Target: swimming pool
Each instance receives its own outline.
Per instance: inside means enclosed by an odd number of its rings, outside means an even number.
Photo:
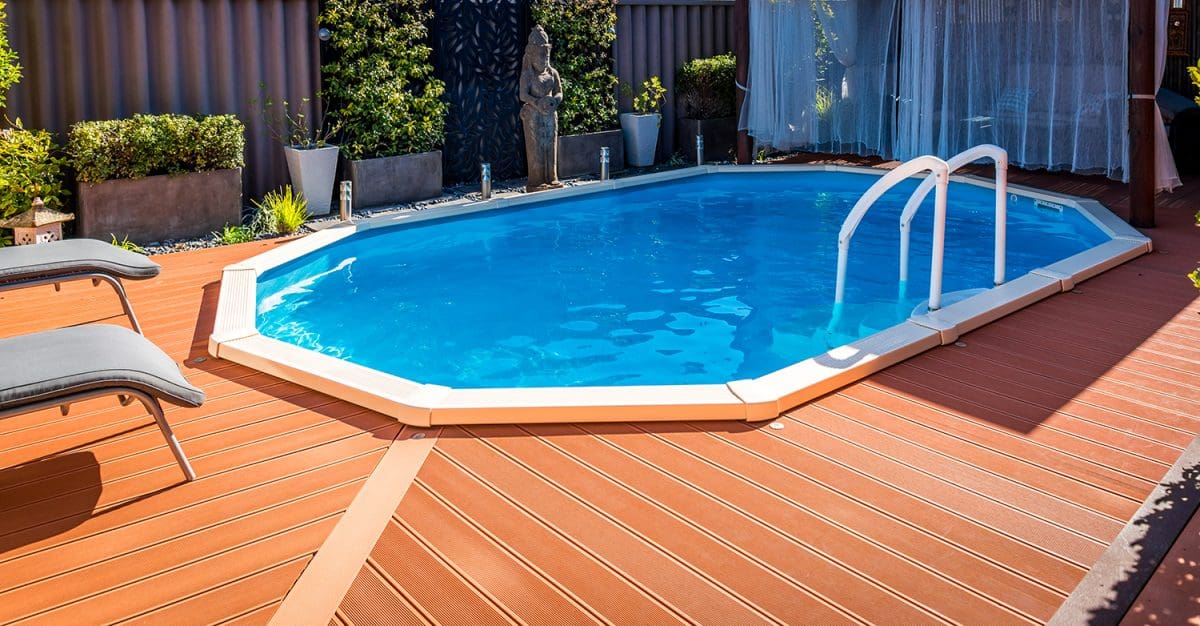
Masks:
[[[488,403],[485,398],[556,407],[592,406],[603,393],[654,397],[684,389],[699,397],[718,396],[732,407],[765,402],[777,411],[798,397],[788,369],[828,369],[827,384],[837,384],[846,372],[874,368],[955,338],[967,327],[1069,286],[1084,274],[1148,250],[1149,242],[1097,204],[1017,189],[1008,204],[1007,285],[991,290],[994,192],[982,181],[958,177],[951,186],[947,220],[944,289],[950,306],[931,314],[918,311],[928,288],[933,210],[923,209],[913,226],[910,282],[898,281],[899,213],[919,181],[913,178],[893,189],[871,209],[852,242],[844,308],[833,314],[838,231],[849,210],[879,174],[862,168],[710,168],[687,170],[653,180],[634,179],[487,203],[467,203],[327,230],[228,271],[225,278],[241,285],[236,307],[242,336],[216,344],[256,339],[280,353],[274,374],[299,366],[309,383],[326,367],[360,378],[354,387],[383,380],[393,387],[388,400],[416,393],[442,404],[457,395],[464,410]]]

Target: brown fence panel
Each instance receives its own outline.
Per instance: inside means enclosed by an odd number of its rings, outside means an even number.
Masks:
[[[10,40],[20,56],[24,78],[10,93],[8,116],[21,118],[26,127],[49,128],[62,142],[71,124],[83,120],[121,118],[137,113],[234,113],[247,124],[245,191],[256,196],[289,180],[281,148],[265,129],[257,108],[251,104],[263,82],[276,98],[285,97],[296,102],[319,91],[319,43],[315,23],[319,0],[9,0]]]
[[[662,159],[679,150],[690,155],[691,146],[675,146],[676,127],[675,74],[688,60],[730,52],[733,44],[733,0],[619,0],[615,57],[618,78],[622,83],[637,88],[648,76],[659,75],[668,91],[663,108],[663,124],[660,132],[659,155]],[[631,108],[630,98],[622,93],[620,100],[621,111],[627,111]]]

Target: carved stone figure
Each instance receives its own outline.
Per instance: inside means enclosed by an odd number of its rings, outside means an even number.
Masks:
[[[558,110],[563,98],[562,85],[558,72],[550,66],[550,42],[544,29],[539,25],[534,28],[529,37],[525,51],[519,85],[519,97],[523,104],[520,115],[524,129],[528,174],[527,191],[535,191],[561,187],[557,172]]]

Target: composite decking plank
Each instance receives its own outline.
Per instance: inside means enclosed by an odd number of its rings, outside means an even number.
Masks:
[[[393,587],[372,567],[363,567],[359,572],[330,623],[335,624],[353,624],[359,626],[400,626],[434,624],[407,597]]]

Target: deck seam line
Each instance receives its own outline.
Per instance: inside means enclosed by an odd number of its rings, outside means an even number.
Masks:
[[[863,428],[871,430],[884,436],[888,436],[926,451],[931,454],[960,463],[981,472],[995,477],[1009,484],[1037,493],[1071,507],[1081,513],[1093,515],[1108,521],[1120,523],[1119,518],[1087,507],[1077,502],[1065,499],[1066,496],[1055,494],[1033,485],[1015,479],[982,466],[973,461],[964,460],[923,443],[897,437],[877,426],[823,405],[815,405]],[[890,416],[895,416],[896,414],[846,396],[845,400]],[[1051,472],[1034,464],[1026,464],[1029,468]],[[988,448],[981,448],[985,451],[1012,459]],[[932,430],[931,431],[953,438],[940,431]],[[964,444],[973,443],[967,441],[954,439]],[[794,411],[786,416],[796,418]],[[1066,477],[1060,477],[1066,480],[1071,480]]]
[[[330,422],[323,422],[295,430],[274,434],[268,437],[198,456],[190,457],[193,461],[264,444],[262,443],[285,437],[295,436],[299,433],[325,426]],[[337,438],[324,441],[253,463],[251,465],[267,461],[324,445],[362,435],[364,431],[357,431]],[[105,486],[127,481],[158,471],[162,471],[173,467],[173,463],[165,463],[156,467],[108,481]],[[124,506],[129,502],[135,500],[143,496],[130,496],[130,497],[106,503],[101,507],[99,503],[91,510],[98,515]],[[250,465],[245,465],[218,471],[208,476],[222,475]],[[77,492],[81,489],[53,494],[50,499]],[[0,533],[0,537],[6,535],[26,531],[28,527],[17,530]],[[68,518],[88,511],[75,511],[54,521]],[[37,503],[25,503],[13,510],[19,510]],[[46,502],[46,498],[37,502]],[[43,520],[40,524],[48,523]]]
[[[491,448],[540,480],[592,512],[601,518],[606,520],[627,534],[689,571],[715,589],[723,592],[736,602],[741,604],[751,611],[777,623],[781,623],[771,614],[717,580],[707,573],[697,569],[688,561],[663,547],[595,505],[579,496],[491,442],[472,433],[464,426],[459,427],[472,435],[478,441]],[[853,618],[865,622],[860,616]]]
[[[398,515],[393,514],[391,520],[416,543],[444,567],[452,576],[457,578],[464,584],[475,591],[480,597],[489,602],[499,615],[515,625],[524,623],[512,609],[481,584],[462,570],[446,555],[435,546],[424,536]],[[282,623],[280,626],[289,626]]]
[[[375,576],[382,584],[386,586],[406,605],[415,613],[421,616],[426,623],[434,624],[439,622],[397,581],[372,557],[369,555],[359,575],[365,570],[371,575]],[[339,603],[339,608],[335,611],[335,615],[342,615],[348,619]]]
[[[945,409],[940,405],[931,405],[898,395],[891,388],[872,382],[865,385],[868,389],[887,395],[905,403],[918,405],[928,410],[942,415],[954,422],[975,427],[1008,439],[1014,439],[1025,444],[1039,449],[1051,455],[1058,455],[1088,467],[1128,477],[1107,466],[1031,439],[1018,437],[1011,432],[997,427],[985,419],[961,415]],[[1078,477],[1059,470],[1030,462],[1005,450],[978,443],[951,432],[939,429],[935,430],[949,436],[1019,461],[1032,464],[1077,483],[1103,491],[1132,503],[1137,503],[1135,498],[1103,486],[1082,480]]]
[[[1048,623],[1052,626],[1065,626],[1084,623],[1101,624],[1117,624],[1124,618],[1200,506],[1200,488],[1193,475],[1185,493],[1170,495],[1171,484],[1186,485],[1190,474],[1200,469],[1200,437],[1197,437],[1165,474],[1106,551],[1084,577]],[[1162,537],[1152,533],[1166,533]]]
[[[665,611],[674,615],[684,622],[695,623],[685,612],[640,583],[630,574],[578,541],[566,531],[525,506],[499,487],[441,449],[436,449],[434,453],[456,467],[470,478],[516,509],[578,551],[583,555],[628,584],[630,588],[641,594],[662,607]]]
[[[157,513],[149,517],[139,518],[121,525],[102,529],[69,540],[65,542],[45,546],[36,550],[0,559],[0,563],[3,563],[41,553],[41,552],[92,538],[102,534],[152,520],[198,506],[206,505],[226,497],[234,496],[255,489],[300,476],[310,471],[326,468],[341,462],[355,459],[378,452],[378,448],[373,448],[342,459],[335,460],[318,466],[282,476],[265,482],[248,485],[235,491],[225,492],[179,507]],[[250,468],[260,463],[256,462],[251,464],[232,468],[227,472],[232,472]],[[349,437],[329,442],[336,443],[348,441]],[[275,457],[261,462],[269,462],[282,457]]]
[[[1091,459],[1073,452],[1069,452],[1057,447],[1026,439],[1030,442],[1063,455],[1072,457],[1109,471],[1148,485],[1153,482],[1141,475]],[[897,384],[908,385],[915,385],[925,390],[948,396],[959,402],[981,409],[994,411],[1008,417],[1012,417],[1010,413],[940,390],[913,381],[887,372],[881,372],[881,378],[896,380]],[[1098,448],[1104,448],[1106,452],[1122,452],[1121,450],[1107,446],[1101,445],[1057,429],[1047,427],[1048,430],[1085,444],[1091,444]],[[990,422],[987,418],[976,418],[972,423],[981,424],[998,431]],[[968,417],[974,418],[974,416],[956,415],[949,412],[962,422]],[[1164,465],[1160,462],[1154,463],[1158,465]],[[1024,422],[1028,420],[1015,420]]]
[[[1162,460],[1154,459],[1111,443],[1105,443],[1057,425],[1048,425],[1020,415],[1007,408],[991,407],[966,397],[960,393],[943,388],[937,390],[942,394],[968,404],[984,408],[989,408],[1017,422],[1030,425],[1031,427],[1052,431],[1064,436],[1105,450],[1162,466],[1164,469],[1170,466]],[[982,386],[964,382],[956,378],[945,376],[914,364],[911,369],[917,371],[911,372],[902,369],[900,374],[892,373],[891,375],[913,385],[930,388],[930,384],[918,383],[914,379],[906,377],[904,373],[917,373],[935,376],[939,379],[953,382],[970,388],[967,393],[983,392],[997,396],[1002,394]],[[1023,398],[1005,396],[1010,402],[1050,412],[1050,416],[1058,415],[1069,420],[1076,420],[1091,424],[1092,422],[1064,412],[1060,410],[1038,405]],[[1115,435],[1128,435],[1115,429],[1101,427]],[[1114,469],[1141,478],[1129,470],[1112,467]],[[1132,436],[1141,439],[1136,434]]]
[[[860,572],[841,560],[814,546],[808,545],[776,528],[766,521],[724,498],[699,489],[683,478],[668,471],[660,465],[622,447],[600,435],[584,430],[608,446],[679,484],[711,499],[789,543],[815,554],[839,568],[873,586],[888,592],[920,610],[952,623],[953,619],[897,590],[890,585]],[[1017,609],[1001,603],[926,564],[860,533],[810,508],[767,488],[759,488],[765,493],[795,508],[803,511],[831,527],[871,545],[905,563],[971,595],[975,596],[1003,610],[1009,611],[1018,616],[1034,619]],[[796,583],[828,603],[834,602],[816,589],[810,589],[798,581]]]
[[[986,522],[968,517],[963,513],[946,507],[933,501],[922,495],[886,482],[881,478],[853,466],[846,462],[834,458],[776,434],[772,433],[764,434],[812,455],[819,456],[862,477],[900,492],[966,521],[972,525],[987,529],[1016,543],[1081,570],[1085,570],[1088,566],[1061,555],[1049,551],[1007,531],[996,527]]]
[[[862,500],[832,486],[821,482],[823,487],[895,521],[929,537],[933,538],[992,565],[1028,582],[1060,596],[1065,596],[1067,592],[1057,588],[1039,579],[1033,578],[1026,573],[1000,562],[956,541],[949,540],[907,520],[880,508],[871,502]],[[802,473],[777,461],[729,440],[702,431],[698,431],[711,437],[717,441],[740,450],[744,453],[776,467],[788,474],[805,478]],[[963,518],[918,498],[914,498],[931,508],[962,520]],[[966,520],[970,526],[980,526],[971,520]],[[882,484],[872,478],[867,478],[873,482]],[[829,461],[827,457],[813,454]],[[844,467],[842,464],[833,464]]]
[[[563,455],[593,472],[642,501],[719,544],[800,591],[805,592],[816,600],[839,612],[852,613],[827,596],[725,538],[718,535],[708,528],[659,503],[640,490],[635,488],[566,450],[519,426],[527,433]],[[876,589],[887,592],[921,612],[935,618],[950,622],[949,618],[939,614],[936,610],[916,603],[887,585],[859,573],[822,551],[787,536],[754,517],[714,497],[715,502],[723,504],[752,523],[761,526],[770,533],[778,536],[806,552]],[[669,479],[680,482],[677,478],[667,474]],[[650,465],[650,469],[660,471],[656,466]],[[595,434],[581,431],[598,439]]]
[[[962,485],[903,460],[870,448],[855,441],[797,418],[790,414],[786,417],[794,420],[801,427],[808,428],[822,433],[826,436],[840,440],[869,454],[873,454],[926,476],[935,481],[961,490],[993,503],[1021,515],[1026,516],[1037,522],[1043,523],[1100,546],[1105,545],[1103,540],[1083,533],[1052,519],[1015,506],[996,497],[973,488]],[[838,413],[822,406],[814,405],[814,408],[837,418],[853,421]],[[958,463],[981,472],[987,472],[968,463]],[[1009,481],[1015,487],[1026,487],[1021,482]],[[904,444],[908,442],[897,437],[891,438]],[[939,455],[951,461],[956,461],[951,456]],[[876,430],[865,425],[868,430]],[[876,431],[881,434],[888,435],[882,431]],[[936,451],[926,450],[936,455]]]
[[[326,626],[353,582],[423,464],[426,457],[436,442],[439,430],[428,432],[423,439],[414,439],[418,430],[404,425],[398,432],[375,468],[283,600],[270,622],[275,625],[288,626],[307,624]]]
[[[418,477],[415,483],[416,487],[427,494],[442,506],[494,546],[514,560],[536,578],[540,579],[549,587],[557,591],[567,600],[574,604],[584,613],[601,623],[612,624],[603,614],[531,561],[520,552],[482,526]]]

